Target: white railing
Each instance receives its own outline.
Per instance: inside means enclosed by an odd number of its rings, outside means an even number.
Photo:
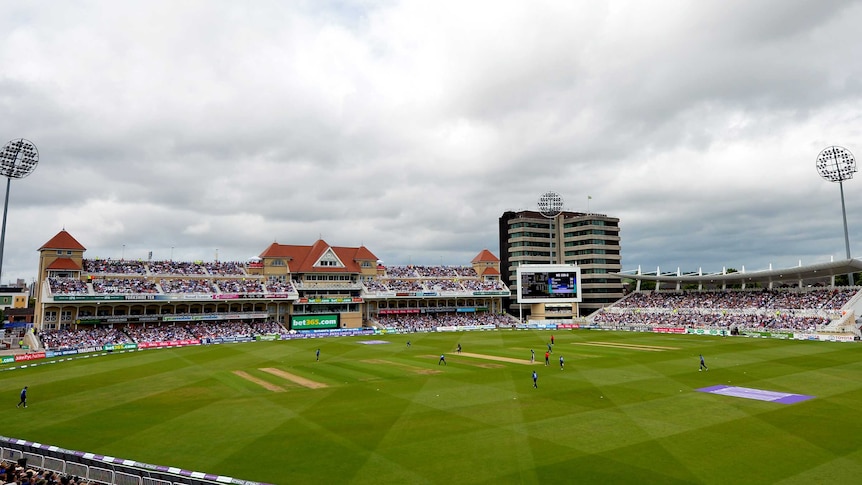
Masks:
[[[88,453],[74,452],[55,447],[1,437],[5,446],[0,447],[0,459],[16,463],[23,468],[50,471],[62,476],[84,478],[91,484],[108,485],[177,485],[192,484],[197,485],[222,484],[266,485],[253,482],[195,472],[173,473],[174,476],[182,476],[182,481],[169,480],[171,473],[167,471],[169,467],[156,467],[149,465],[139,468],[122,464],[128,460],[114,461],[110,458]],[[105,467],[84,463],[88,461],[105,461]],[[14,444],[21,444],[20,448],[16,448]],[[154,475],[163,477],[157,479]],[[39,453],[43,449],[46,453]]]

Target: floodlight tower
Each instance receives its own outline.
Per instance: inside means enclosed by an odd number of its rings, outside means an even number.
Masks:
[[[2,231],[0,231],[0,278],[2,278],[2,273],[3,255],[5,244],[5,239],[7,215],[9,200],[10,185],[13,178],[20,179],[30,175],[35,169],[38,163],[39,157],[38,151],[33,143],[28,140],[21,138],[7,143],[0,152],[0,175],[5,176],[7,179],[5,199],[2,222]]]
[[[549,229],[550,245],[549,250],[550,264],[555,264],[554,251],[554,221],[558,215],[562,212],[563,204],[562,198],[557,192],[549,191],[541,195],[538,201],[538,209],[541,215],[549,219]]]
[[[851,257],[843,184],[843,181],[852,179],[853,175],[857,170],[856,168],[855,159],[850,151],[845,148],[836,146],[831,146],[824,149],[818,154],[816,162],[816,167],[820,176],[825,179],[832,182],[839,182],[845,241],[846,256],[849,261]],[[853,276],[851,272],[848,276],[848,285],[854,285]]]

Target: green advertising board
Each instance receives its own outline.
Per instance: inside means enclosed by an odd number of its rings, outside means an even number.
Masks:
[[[137,344],[133,343],[125,343],[121,344],[108,344],[103,346],[103,350],[107,351],[118,350],[132,350],[137,348]]]
[[[687,334],[707,335],[718,336],[723,336],[727,335],[727,331],[723,329],[686,329]]]
[[[303,315],[291,316],[290,321],[291,329],[298,330],[304,330],[325,329],[338,328],[339,324],[339,315],[335,314],[328,314],[324,315]]]
[[[789,339],[793,338],[793,333],[783,332],[773,332],[751,331],[744,331],[745,335],[750,336],[758,336],[761,338],[768,338]]]

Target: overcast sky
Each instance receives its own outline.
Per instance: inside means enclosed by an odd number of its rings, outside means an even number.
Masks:
[[[566,210],[597,212],[620,218],[623,269],[721,271],[722,267],[751,270],[822,262],[845,257],[839,185],[820,178],[814,164],[820,150],[837,144],[862,157],[862,5],[857,1],[740,0],[656,1],[253,1],[4,1],[0,31],[0,143],[25,137],[38,147],[41,161],[31,176],[11,183],[2,281],[36,278],[39,247],[64,228],[85,245],[88,258],[166,259],[243,260],[261,253],[271,243],[310,245],[320,238],[335,246],[365,246],[386,264],[466,264],[485,247],[499,256],[498,221],[504,210],[534,210],[542,192],[561,193]],[[852,254],[862,256],[862,179],[844,182]]]

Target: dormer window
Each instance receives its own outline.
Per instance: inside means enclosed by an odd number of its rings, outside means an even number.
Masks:
[[[345,266],[331,248],[328,248],[321,256],[314,265],[314,267],[339,268],[344,268]]]

